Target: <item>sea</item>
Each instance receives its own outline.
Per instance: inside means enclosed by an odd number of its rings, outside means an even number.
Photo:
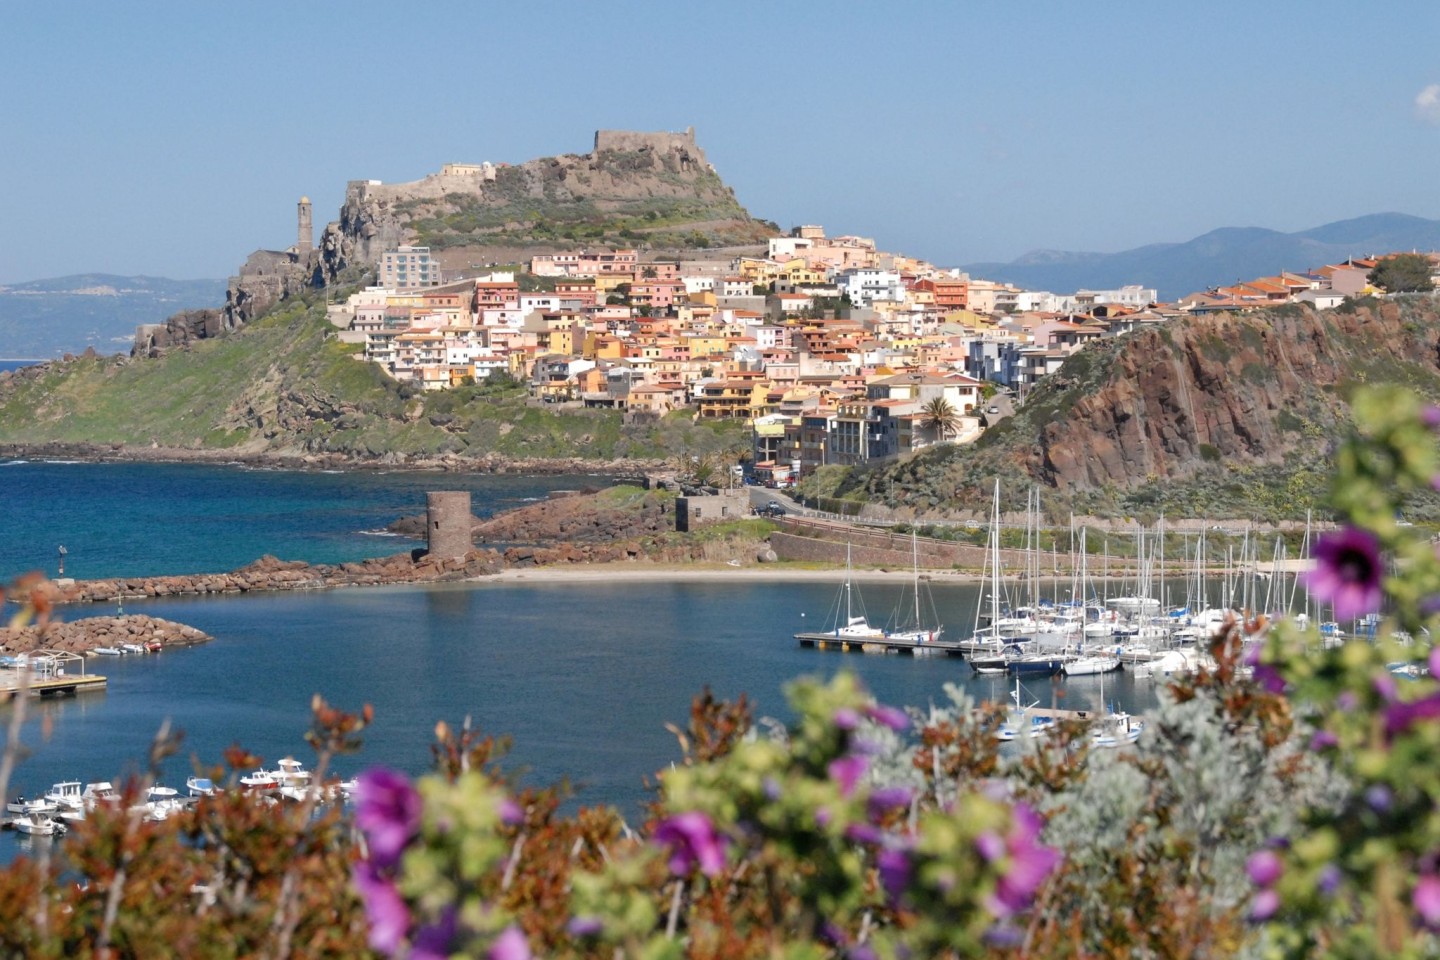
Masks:
[[[578,805],[611,804],[636,817],[654,775],[680,756],[668,724],[684,727],[692,698],[708,688],[722,698],[749,697],[758,716],[789,718],[784,689],[798,678],[854,671],[883,703],[922,708],[947,702],[949,685],[984,700],[1006,701],[1012,688],[1004,679],[979,678],[960,659],[853,655],[800,648],[792,634],[825,626],[841,583],[666,582],[620,568],[605,582],[471,584],[361,588],[295,593],[124,602],[125,611],[182,621],[214,636],[213,643],[151,656],[91,659],[86,668],[108,676],[107,690],[66,699],[28,702],[21,736],[27,752],[9,788],[31,797],[59,780],[117,780],[140,769],[162,724],[183,733],[182,749],[162,763],[162,780],[178,788],[201,765],[219,763],[227,746],[238,744],[271,762],[291,754],[311,765],[315,757],[304,741],[314,694],[345,710],[373,704],[375,715],[359,754],[336,759],[333,769],[346,776],[378,763],[418,775],[429,769],[436,721],[514,738],[507,763],[533,785],[568,782]],[[543,498],[552,490],[606,485],[611,478],[594,476],[531,477],[367,472],[337,474],[198,465],[16,461],[0,465],[0,581],[32,569],[57,573],[59,544],[66,545],[66,574],[84,578],[233,569],[265,553],[317,563],[409,551],[411,540],[376,534],[394,518],[422,512],[427,489],[469,489],[479,515]],[[1026,699],[1069,709],[1119,708],[1141,713],[1157,704],[1156,683],[1126,674],[1027,682]],[[932,602],[950,637],[971,631],[983,589],[973,584],[934,582]],[[902,603],[903,584],[862,583],[857,590],[872,621],[882,621]],[[63,608],[65,618],[112,614],[112,605]],[[0,833],[0,859],[18,841]],[[15,706],[0,706],[0,722],[8,722]]]

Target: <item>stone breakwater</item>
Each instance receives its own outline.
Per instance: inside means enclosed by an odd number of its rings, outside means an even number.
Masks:
[[[504,566],[499,554],[485,549],[447,560],[404,554],[336,565],[313,565],[300,561],[282,561],[269,555],[230,573],[202,574],[80,581],[63,586],[50,582],[42,586],[54,603],[84,603],[175,596],[337,588],[341,587],[459,581],[498,573]]]
[[[41,649],[81,653],[100,647],[119,647],[124,644],[146,644],[157,643],[163,648],[189,646],[209,641],[213,638],[198,629],[177,622],[141,615],[119,615],[89,618],[68,622],[57,621],[14,628],[0,628],[0,649],[9,654],[26,653]]]

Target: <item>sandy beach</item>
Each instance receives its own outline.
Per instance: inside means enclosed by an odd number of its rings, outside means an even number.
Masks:
[[[781,564],[738,567],[716,564],[663,565],[665,564],[633,563],[598,564],[513,568],[492,576],[477,578],[475,582],[504,584],[517,583],[590,583],[625,579],[682,582],[806,582],[839,583],[844,579],[844,568],[819,569],[787,567]],[[857,582],[909,582],[915,576],[912,570],[853,570],[850,577]],[[934,582],[973,583],[981,579],[975,574],[950,570],[922,571],[920,576]]]

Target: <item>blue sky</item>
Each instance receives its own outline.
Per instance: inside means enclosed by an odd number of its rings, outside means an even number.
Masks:
[[[1440,2],[1401,0],[1380,6],[1322,1],[1263,3],[1072,2],[759,4],[337,3],[157,4],[104,2],[7,5],[0,53],[0,283],[89,271],[225,277],[254,249],[292,243],[295,200],[310,195],[318,225],[336,217],[347,179],[413,180],[447,162],[510,161],[589,149],[595,128],[680,129],[693,124],[707,155],[752,213],[786,226],[814,222],[944,264],[1010,259],[1034,248],[1107,251],[1188,238],[1221,226],[1261,226],[1290,231],[1383,210],[1440,218],[1440,52]]]

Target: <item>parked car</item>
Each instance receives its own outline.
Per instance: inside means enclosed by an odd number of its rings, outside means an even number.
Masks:
[[[994,415],[1000,412],[999,408],[995,405],[991,405],[987,410],[987,414]]]

